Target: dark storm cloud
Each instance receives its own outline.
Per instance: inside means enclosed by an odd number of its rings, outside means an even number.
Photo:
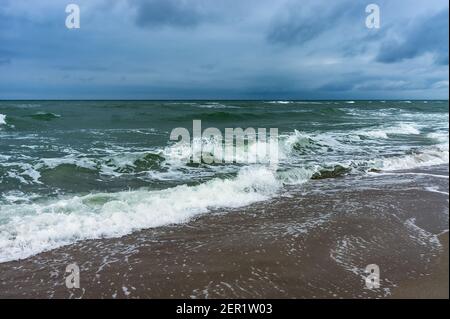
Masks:
[[[360,0],[116,0],[76,0],[81,9],[81,30],[67,30],[64,25],[66,0],[1,0],[0,13],[0,98],[122,98],[126,99],[191,98],[317,99],[336,98],[352,99],[389,98],[446,98],[448,94],[448,5],[446,0],[423,0],[377,1],[381,8],[381,29],[367,29],[364,22],[366,17],[365,6],[372,1]]]
[[[375,60],[382,63],[394,63],[413,58],[429,53],[433,54],[435,63],[441,65],[448,65],[449,28],[448,21],[448,8],[443,9],[439,12],[434,14],[425,13],[413,18],[392,19],[379,30],[368,32],[364,27],[364,20],[366,16],[361,14],[365,9],[367,2],[342,0],[337,2],[329,2],[292,1],[288,3],[284,9],[276,15],[267,33],[266,37],[269,43],[301,46],[312,40],[331,41],[334,45],[333,50],[344,56],[355,56],[364,54],[371,49],[370,45],[380,43]],[[380,5],[382,14],[385,6]],[[333,42],[338,39],[338,43]]]
[[[317,1],[292,1],[288,3],[282,11],[275,15],[273,22],[267,33],[267,38],[269,42],[285,44],[303,44],[322,35],[326,31],[330,30],[343,23],[352,22],[356,20],[362,21],[365,6],[358,1],[350,1],[345,0],[336,2],[332,1],[321,2]],[[359,15],[355,15],[358,11]]]
[[[397,28],[396,39],[387,39],[383,41],[378,55],[376,59],[380,62],[389,63],[393,63],[417,57],[429,52],[434,55],[435,62],[440,65],[448,65],[449,31],[448,8],[436,14],[428,16],[424,18],[420,18],[418,22],[413,21],[408,25]]]
[[[318,91],[323,92],[376,92],[401,92],[419,90],[428,90],[436,88],[448,88],[448,81],[441,81],[440,77],[433,76],[417,78],[406,78],[398,74],[391,74],[382,78],[371,75],[352,74],[347,74],[327,83],[319,88]]]
[[[346,81],[341,81],[337,82],[334,82],[328,83],[320,87],[319,90],[324,91],[330,91],[334,92],[339,91],[337,92],[347,91],[351,90],[354,86],[354,83],[350,83]]]

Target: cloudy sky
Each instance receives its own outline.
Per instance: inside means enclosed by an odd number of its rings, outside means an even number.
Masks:
[[[448,42],[448,0],[380,0],[374,1],[344,0],[67,0],[0,0],[0,99],[447,99],[449,87]],[[370,3],[377,3],[381,11],[381,28],[369,30],[364,23],[367,15],[365,8]],[[70,3],[78,4],[81,10],[81,29],[67,29],[65,6]]]

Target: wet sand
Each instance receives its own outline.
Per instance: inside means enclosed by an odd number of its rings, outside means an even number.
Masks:
[[[144,230],[121,238],[84,241],[40,254],[24,260],[0,264],[0,297],[5,298],[426,298],[448,298],[448,232],[448,166],[390,174],[378,174],[312,181],[306,185],[289,187],[287,192],[269,201],[234,210],[212,212],[183,224]],[[380,289],[366,288],[364,270],[367,264],[378,264],[381,272]],[[69,289],[65,286],[66,266],[75,262],[81,270],[80,289]]]
[[[398,288],[393,290],[392,298],[403,299],[448,299],[449,297],[449,233],[447,232],[439,236],[439,239],[443,247],[443,251],[429,275],[410,282],[407,281],[402,283]]]

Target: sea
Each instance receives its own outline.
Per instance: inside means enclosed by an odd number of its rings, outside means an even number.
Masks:
[[[377,181],[376,176],[394,174],[398,171],[423,169],[441,165],[447,166],[449,161],[449,103],[443,100],[303,101],[177,101],[0,101],[0,263],[17,260],[86,240],[122,237],[140,231],[174,225],[183,225],[202,216],[215,219],[213,212],[235,209],[243,211],[250,205],[261,207],[275,199],[293,202],[289,194],[293,189],[299,191],[297,198],[301,198],[303,189],[318,195],[322,192],[344,192],[343,181],[368,177],[364,185],[368,190]],[[203,128],[212,127],[224,132],[226,128],[278,128],[277,165],[269,161],[216,163],[191,163],[192,146],[170,139],[171,130],[180,127],[192,131],[193,120],[201,120]],[[218,145],[216,139],[191,139],[191,143],[199,143],[204,150]],[[242,146],[244,153],[258,152],[250,140]],[[270,222],[276,225],[278,216],[274,213]],[[439,188],[429,185],[429,190],[439,192]],[[308,209],[313,212],[315,206],[310,203]],[[448,214],[441,228],[448,224]],[[321,212],[326,219],[329,210]],[[322,217],[314,214],[315,222]]]

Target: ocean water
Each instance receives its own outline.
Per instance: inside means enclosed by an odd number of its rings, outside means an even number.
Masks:
[[[283,195],[287,186],[301,188],[312,179],[323,179],[328,190],[335,180],[349,175],[362,176],[374,173],[448,164],[448,136],[449,126],[448,101],[0,101],[0,262],[20,259],[81,240],[121,236],[143,229],[187,222],[192,218],[215,209],[237,208]],[[202,128],[216,127],[223,132],[225,128],[279,128],[278,148],[279,162],[277,166],[261,163],[189,164],[190,147],[169,140],[170,131],[178,126],[192,130],[192,120],[202,120]],[[243,152],[257,152],[257,146],[245,144]],[[215,141],[205,140],[200,142],[206,150],[212,147]]]

